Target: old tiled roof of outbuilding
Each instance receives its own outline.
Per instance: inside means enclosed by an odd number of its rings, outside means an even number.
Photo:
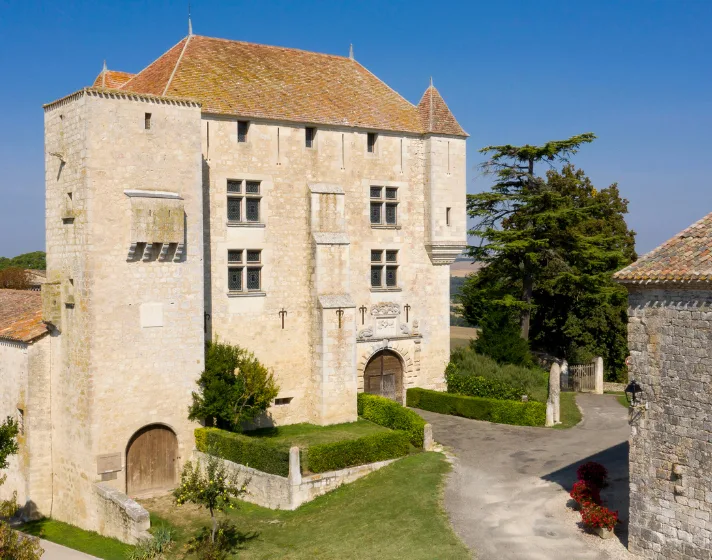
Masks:
[[[203,112],[250,118],[258,118],[423,134],[428,131],[423,124],[421,110],[398,94],[352,58],[194,35],[189,35],[117,89],[156,95],[195,99],[201,103]],[[465,135],[437,93],[435,126],[433,132],[447,130],[447,134]]]
[[[118,88],[122,86],[134,76],[134,74],[119,71],[105,70],[98,75],[93,84],[93,87]]]
[[[712,283],[712,212],[649,253],[643,256],[635,262],[614,275],[614,279],[620,282],[641,284],[652,283]]]
[[[41,293],[37,291],[22,290],[0,289],[0,339],[7,339],[22,342],[29,343],[46,334],[48,330],[42,319],[42,308]]]
[[[463,130],[436,88],[431,84],[426,91],[420,101],[418,107],[422,125],[426,132],[438,134],[461,136],[467,136],[467,133]]]

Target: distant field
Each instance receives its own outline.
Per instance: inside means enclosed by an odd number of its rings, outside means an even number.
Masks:
[[[461,347],[469,345],[470,340],[477,338],[478,329],[475,328],[450,326],[451,340],[451,350]]]
[[[451,276],[458,277],[465,277],[472,273],[478,272],[482,267],[482,263],[474,263],[470,261],[454,261],[450,266],[450,270]]]

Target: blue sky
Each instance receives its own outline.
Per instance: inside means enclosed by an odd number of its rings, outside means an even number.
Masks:
[[[712,2],[702,1],[468,1],[464,2],[300,1],[225,2],[192,0],[194,33],[345,55],[351,42],[358,60],[410,101],[417,103],[432,74],[435,84],[470,137],[468,144],[468,192],[484,191],[492,181],[478,172],[479,148],[489,144],[541,143],[592,130],[600,138],[575,157],[574,163],[586,170],[598,189],[617,181],[623,195],[630,200],[628,223],[638,232],[637,251],[646,252],[712,210],[709,163],[712,144],[712,74],[708,55],[712,52]],[[111,69],[137,72],[187,34],[187,2],[83,2],[66,0],[48,3],[0,0],[0,78],[0,196],[0,257],[44,248],[43,104],[90,84],[106,59]]]

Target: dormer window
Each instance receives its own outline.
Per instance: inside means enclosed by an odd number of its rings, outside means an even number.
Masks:
[[[238,139],[237,137],[239,143],[243,143],[247,142],[247,137],[249,126],[249,121],[238,121],[237,126],[238,124]]]

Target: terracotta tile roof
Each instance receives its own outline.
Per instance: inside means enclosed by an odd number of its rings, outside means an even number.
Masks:
[[[614,279],[624,283],[705,283],[712,282],[712,212],[660,246],[642,257],[635,262],[614,275]]]
[[[37,291],[0,289],[0,338],[29,343],[42,336],[48,332],[46,325],[42,321],[42,308],[41,293]]]
[[[441,134],[461,136],[468,136],[459,124],[438,91],[434,86],[430,85],[419,102],[418,109],[420,115],[422,126],[426,132]]]
[[[194,99],[201,103],[203,112],[267,119],[365,128],[378,130],[407,132],[420,134],[425,133],[418,108],[403,98],[356,61],[346,57],[193,35],[185,38],[162,56],[123,85],[122,90]],[[464,134],[457,124],[457,134]]]
[[[115,88],[119,88],[132,78],[134,74],[119,71],[107,70],[106,72],[102,71],[97,77],[93,83],[93,87],[103,87],[111,89]],[[106,74],[104,79],[104,73]]]

